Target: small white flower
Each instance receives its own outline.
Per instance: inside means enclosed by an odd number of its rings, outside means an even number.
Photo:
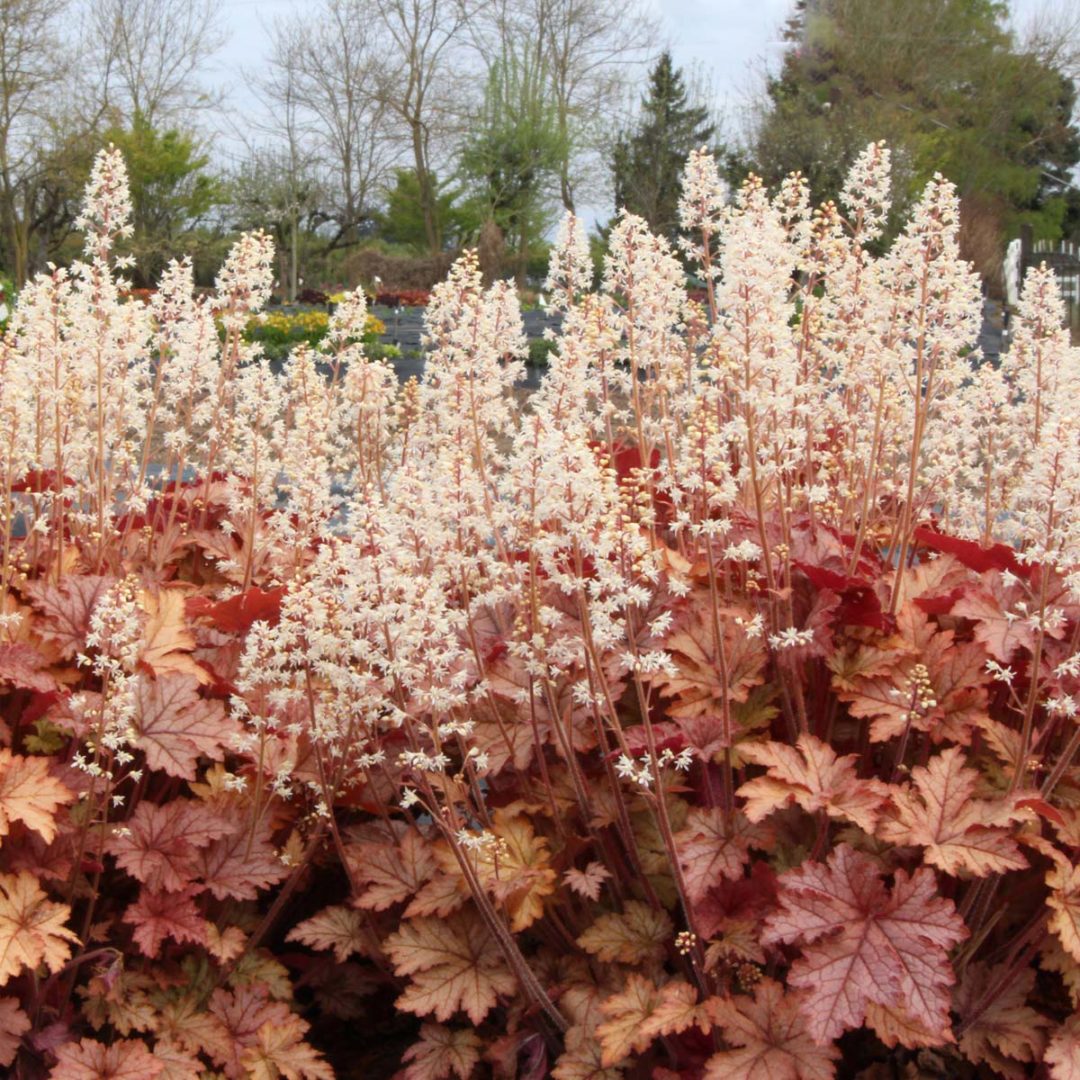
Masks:
[[[768,640],[771,646],[776,649],[794,648],[812,643],[814,634],[812,629],[798,630],[793,627],[788,627],[781,630],[779,634],[770,635]]]

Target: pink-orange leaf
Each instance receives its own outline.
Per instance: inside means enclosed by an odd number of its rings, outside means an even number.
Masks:
[[[245,1048],[240,1056],[240,1062],[250,1080],[334,1080],[334,1074],[330,1067],[304,1039],[309,1025],[294,1013],[282,1022],[265,1022],[257,1031],[253,1044]]]
[[[742,877],[751,843],[763,843],[767,834],[765,829],[751,826],[744,815],[736,814],[731,822],[726,821],[721,808],[695,808],[689,811],[684,828],[674,836],[689,900],[696,904],[704,899],[710,888],[719,885],[723,879],[736,880]]]
[[[145,956],[157,957],[164,939],[170,938],[179,943],[205,944],[207,940],[207,925],[194,903],[195,891],[189,888],[179,892],[154,892],[143,888],[136,902],[130,905],[124,915],[124,921],[135,926],[133,938]]]
[[[157,1080],[192,1080],[203,1073],[204,1067],[201,1061],[178,1045],[166,1039],[157,1038],[153,1050],[154,1056],[163,1066]]]
[[[652,981],[632,972],[627,978],[624,989],[608,998],[599,1007],[606,1020],[595,1030],[602,1049],[601,1064],[607,1068],[623,1061],[632,1053],[642,1053],[656,1038],[680,1033],[696,1025],[705,1033],[712,1027],[704,1006],[698,1004],[696,989],[684,980],[675,979],[658,988]]]
[[[915,1020],[899,1005],[883,1005],[872,1002],[867,1006],[866,1024],[889,1049],[901,1046],[911,1049],[937,1046],[940,1041],[937,1035]]]
[[[466,1029],[451,1029],[439,1024],[421,1024],[420,1040],[409,1047],[403,1056],[403,1061],[410,1062],[404,1072],[403,1080],[447,1080],[453,1076],[461,1080],[468,1080],[479,1061],[483,1043],[473,1031]]]
[[[11,821],[19,821],[42,836],[46,842],[51,842],[56,834],[55,814],[59,807],[72,801],[75,797],[64,785],[49,775],[49,759],[42,757],[26,757],[12,754],[6,749],[0,749],[0,837],[9,834]]]
[[[171,996],[161,1004],[155,1017],[157,1034],[164,1040],[175,1045],[185,1052],[194,1054],[205,1053],[219,1063],[226,1060],[232,1040],[225,1028],[220,1017],[204,1010],[202,998],[197,988],[189,985],[181,996]]]
[[[434,1014],[437,1020],[446,1021],[458,1011],[464,1011],[475,1024],[480,1024],[501,996],[514,993],[517,981],[507,968],[500,948],[477,913],[465,908],[443,919],[423,917],[406,921],[386,940],[385,947],[399,976],[410,976],[411,981],[397,1002],[399,1008],[420,1015]]]
[[[870,670],[875,674],[838,673],[833,684],[838,697],[848,704],[852,716],[871,719],[871,741],[880,742],[901,737],[905,728],[926,733],[935,745],[948,741],[962,745],[970,744],[972,730],[981,726],[987,715],[986,651],[977,643],[957,641],[953,630],[940,630],[916,605],[906,605],[897,615],[899,634],[890,641],[895,647],[892,659],[873,650],[883,662]],[[915,698],[913,670],[920,663],[929,677],[929,686]]]
[[[757,986],[753,998],[742,996],[709,999],[707,1006],[709,1015],[733,1049],[722,1051],[712,1056],[707,1063],[703,1080],[832,1080],[840,1053],[830,1042],[820,1045],[811,1035],[799,1006],[800,995],[786,994],[780,984],[770,979],[762,979]]]
[[[622,912],[601,915],[577,940],[581,947],[605,962],[617,962],[629,964],[639,964],[656,961],[662,957],[673,934],[673,926],[667,913],[641,901],[628,900]]]
[[[315,949],[333,949],[336,959],[342,963],[356,953],[370,952],[371,942],[360,911],[338,905],[324,909],[316,915],[297,925],[287,936],[287,940],[299,942]]]
[[[545,837],[537,834],[527,815],[496,810],[492,831],[498,842],[482,848],[475,857],[475,874],[480,882],[492,895],[509,917],[513,932],[522,932],[543,915],[545,898],[555,891],[557,875],[550,865],[549,846]]]
[[[27,644],[0,644],[0,683],[42,693],[53,691],[59,687],[56,677],[48,672],[49,660],[37,649]]]
[[[247,939],[246,935],[239,927],[230,926],[221,931],[216,925],[207,923],[207,939],[206,946],[209,953],[223,964],[227,964],[241,955],[245,950]]]
[[[1046,884],[1051,891],[1046,903],[1053,913],[1049,920],[1049,927],[1059,938],[1063,947],[1076,962],[1080,963],[1080,866],[1071,863],[1062,856],[1058,856],[1046,874]]]
[[[34,629],[41,637],[55,645],[63,659],[71,659],[84,649],[91,614],[98,601],[117,580],[109,576],[70,575],[64,577],[58,585],[48,584],[43,581],[28,583],[23,589],[32,602],[44,615],[34,623]]]
[[[437,862],[430,843],[414,829],[409,829],[397,841],[386,843],[362,842],[349,845],[345,854],[354,868],[354,877],[366,886],[355,901],[358,907],[369,910],[380,911],[413,897],[436,870]]]
[[[879,809],[885,800],[885,790],[879,781],[859,779],[856,770],[857,755],[838,757],[829,745],[809,734],[799,735],[795,748],[780,742],[742,743],[739,749],[744,759],[767,767],[767,773],[741,786],[737,794],[746,800],[744,811],[751,822],[760,822],[769,814],[794,802],[809,813],[825,811],[830,817],[849,820],[867,832],[873,832]]]
[[[147,615],[138,661],[157,676],[172,673],[190,674],[203,683],[211,682],[211,676],[190,656],[197,642],[185,620],[185,591],[177,588],[163,588],[153,592],[144,591],[140,595],[140,604]]]
[[[52,972],[58,971],[71,956],[70,942],[78,943],[78,937],[64,924],[71,913],[67,905],[51,902],[41,889],[37,877],[25,870],[13,875],[0,874],[0,986],[26,968],[33,969],[43,964]]]
[[[698,596],[681,611],[673,631],[661,642],[674,664],[674,672],[664,671],[653,676],[652,681],[662,695],[672,700],[665,710],[675,721],[707,716],[717,718],[717,729],[724,729],[723,717],[729,717],[732,703],[746,701],[751,689],[762,682],[766,651],[760,641],[745,632],[744,625],[754,617],[749,609],[724,608],[720,614],[720,633],[718,637],[708,594]],[[720,745],[731,745],[734,731],[720,730]]]
[[[868,856],[842,844],[836,848],[826,864],[810,862],[780,876],[780,908],[766,920],[763,943],[800,944],[803,954],[791,967],[788,986],[809,991],[801,1006],[809,1033],[821,1043],[863,1023],[869,1003],[900,1007],[942,1043],[952,1040],[949,1021],[949,989],[955,980],[947,952],[968,934],[951,901],[939,897],[933,870],[920,868],[910,877],[902,870],[897,871],[892,892],[887,891],[877,864]]]
[[[584,898],[594,901],[599,899],[604,881],[612,876],[609,872],[601,863],[593,861],[588,864],[583,871],[573,867],[564,872],[563,880],[571,890]]]
[[[550,1074],[553,1080],[623,1080],[624,1069],[607,1067],[601,1065],[602,1051],[599,1043],[587,1029],[580,1027],[573,1027],[568,1031],[565,1041],[565,1051],[557,1060]]]
[[[90,1039],[83,1039],[78,1043],[67,1043],[57,1051],[57,1062],[50,1074],[50,1080],[157,1080],[165,1064],[153,1056],[146,1044],[138,1040],[118,1040],[106,1044]]]
[[[259,983],[237,987],[234,992],[219,988],[210,996],[209,1013],[216,1022],[217,1034],[211,1029],[205,1031],[203,1050],[222,1066],[226,1075],[233,1080],[241,1080],[249,1075],[241,1059],[244,1049],[258,1044],[260,1030],[265,1024],[287,1026],[293,1013],[284,1003],[270,1000],[266,988]]]
[[[1018,648],[1033,650],[1037,636],[1032,620],[1015,611],[1015,603],[1024,599],[1024,592],[1019,586],[1005,587],[997,573],[983,577],[981,586],[966,589],[951,610],[951,614],[974,620],[974,637],[994,659],[1006,664]]]
[[[892,844],[924,846],[926,862],[952,875],[965,872],[981,877],[1027,867],[1028,863],[1004,826],[1016,818],[1006,802],[974,798],[979,773],[964,766],[964,753],[959,747],[949,747],[931,759],[927,766],[916,767],[912,773],[913,786],[893,789],[891,800],[895,810],[880,821],[879,835]]]
[[[236,827],[203,803],[193,800],[175,799],[161,806],[142,801],[123,827],[114,833],[106,845],[106,850],[116,857],[118,865],[150,889],[176,891],[185,888],[196,874],[195,859],[197,850],[232,832]]]
[[[1044,1061],[1048,1066],[1052,1080],[1080,1080],[1080,1013],[1074,1013],[1058,1030],[1050,1041],[1044,1056]]]
[[[197,852],[196,865],[199,876],[213,895],[220,900],[229,897],[241,900],[252,900],[257,898],[259,890],[267,888],[287,876],[288,871],[271,841],[269,827],[265,823],[256,828],[252,837],[246,827],[215,840]]]
[[[699,1004],[697,990],[689,983],[681,979],[673,979],[660,988],[660,997],[647,1023],[647,1029],[656,1036],[679,1034],[696,1025],[705,1034],[711,1029],[712,1023],[703,1004]]]
[[[999,1074],[1020,1074],[1017,1062],[1032,1063],[1041,1061],[1046,1044],[1047,1019],[1028,1006],[1027,1001],[1035,986],[1036,971],[1029,967],[1017,972],[1003,964],[991,969],[983,962],[971,962],[965,969],[964,978],[955,995],[953,1008],[964,1020],[978,1007],[979,1013],[959,1038],[960,1049],[966,1059],[974,1064],[986,1063]],[[988,987],[1000,988],[988,1005],[983,999]]]
[[[619,1064],[627,1059],[631,1053],[641,1053],[652,1043],[654,1035],[646,1029],[646,1023],[659,1002],[659,991],[653,981],[632,972],[627,978],[625,988],[601,1003],[600,1010],[606,1020],[595,1029],[602,1050],[601,1065],[606,1068]]]
[[[135,714],[131,723],[136,735],[136,746],[145,753],[148,766],[186,780],[195,780],[199,756],[203,756],[220,760],[225,752],[232,748],[232,737],[239,732],[239,725],[228,715],[222,702],[200,697],[198,693],[199,680],[190,674],[168,674],[156,679],[141,679],[137,688]]]
[[[11,997],[0,998],[0,1066],[7,1067],[13,1063],[24,1035],[32,1027],[29,1018],[20,1007],[18,999]]]

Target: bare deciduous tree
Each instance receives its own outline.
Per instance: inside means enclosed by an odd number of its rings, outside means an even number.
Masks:
[[[262,81],[267,98],[279,106],[287,89],[300,103],[305,143],[315,147],[334,202],[326,209],[325,222],[334,225],[330,246],[350,241],[369,214],[376,194],[382,189],[393,167],[408,161],[415,171],[427,245],[435,253],[441,246],[435,173],[439,156],[450,151],[467,111],[462,105],[479,81],[463,69],[470,60],[465,32],[478,0],[326,0],[316,16],[279,22],[275,28],[270,77]]]
[[[1080,8],[1071,0],[1046,0],[1029,13],[1027,19],[1015,27],[1022,46],[1037,54],[1043,62],[1056,68],[1073,80],[1080,79]]]
[[[4,0],[0,5],[0,213],[12,271],[17,283],[24,281],[28,273],[31,221],[36,193],[43,136],[50,123],[46,111],[65,67],[59,61],[63,49],[59,21],[67,6],[66,0]]]
[[[294,157],[300,147],[321,178],[321,204],[314,216],[317,224],[330,226],[326,250],[353,243],[372,212],[373,201],[400,155],[400,147],[389,135],[387,110],[380,94],[380,55],[372,22],[361,6],[349,0],[327,0],[319,18],[280,21],[274,26],[268,76],[261,82],[263,93],[275,108],[277,134],[286,137]]]
[[[420,203],[429,249],[435,254],[442,246],[437,213],[437,194],[434,177],[433,156],[439,138],[454,133],[467,113],[467,102],[472,82],[461,54],[467,42],[466,31],[480,7],[474,0],[359,0],[377,20],[388,40],[378,94],[387,111],[399,122],[410,148],[419,190]]]
[[[206,62],[227,40],[219,19],[220,7],[216,0],[93,0],[87,5],[86,45],[92,57],[97,84],[95,91],[101,108],[128,120],[138,114],[153,126],[163,120],[190,120],[193,113],[218,105],[221,96],[198,81]]]
[[[286,99],[298,104],[303,143],[318,161],[326,198],[323,223],[332,226],[327,246],[339,246],[355,239],[393,168],[407,162],[414,173],[427,247],[434,253],[442,248],[436,174],[455,157],[482,103],[482,92],[497,58],[513,55],[542,77],[561,147],[558,175],[559,199],[571,209],[580,190],[595,194],[594,176],[603,174],[598,161],[614,129],[613,114],[626,99],[625,86],[650,56],[657,33],[642,0],[463,0],[325,0],[316,15],[282,21],[275,26],[269,76],[262,83],[279,116]]]

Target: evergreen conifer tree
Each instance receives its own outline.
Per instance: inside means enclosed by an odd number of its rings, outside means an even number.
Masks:
[[[669,52],[663,52],[650,74],[648,91],[642,100],[641,113],[636,131],[623,133],[614,147],[612,162],[616,208],[624,208],[644,218],[655,233],[673,239],[678,230],[678,205],[681,189],[681,174],[689,151],[710,143],[715,130],[706,107],[691,103],[682,72],[675,67]]]

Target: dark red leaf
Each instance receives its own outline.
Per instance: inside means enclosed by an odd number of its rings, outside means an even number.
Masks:
[[[1030,809],[1040,816],[1060,826],[1066,826],[1066,820],[1059,810],[1041,798],[1032,796],[1018,799],[1016,803],[1017,807]]]
[[[209,674],[211,680],[203,686],[203,696],[209,698],[227,700],[238,693],[235,684],[222,676],[212,663],[204,659],[197,659],[195,663]]]
[[[657,754],[667,749],[677,754],[688,745],[687,737],[678,724],[668,721],[652,724]],[[644,725],[637,725],[624,729],[624,736],[630,752],[637,758],[648,754],[648,741]],[[609,760],[614,760],[622,754],[622,749],[617,749],[608,754]]]
[[[640,450],[637,446],[619,441],[612,444],[600,441],[591,441],[589,445],[598,455],[603,454],[609,456],[616,471],[619,484],[624,485],[631,479],[631,473],[642,468],[643,462]],[[669,496],[664,492],[654,492],[653,501],[658,521],[662,526],[670,522],[673,505]],[[649,460],[649,469],[655,470],[661,462],[661,455],[659,449],[653,447]]]
[[[988,570],[1009,571],[1018,577],[1029,578],[1034,568],[1021,563],[1014,548],[1005,544],[994,544],[986,548],[976,542],[953,537],[922,525],[914,531],[914,538],[917,543],[931,550],[953,555],[965,566],[982,574]]]
[[[41,653],[30,645],[18,643],[14,644],[0,644],[0,685],[6,684],[38,693],[55,692],[58,688],[57,680],[48,670],[48,661]]]
[[[48,469],[44,470],[31,470],[25,474],[23,478],[15,482],[11,489],[13,493],[39,493],[58,490],[56,470]],[[64,486],[74,484],[74,479],[65,475],[63,481]]]
[[[21,714],[20,722],[25,725],[32,724],[45,715],[60,698],[60,693],[54,690],[45,692],[36,692],[31,695],[29,702]]]
[[[957,601],[961,598],[965,591],[964,586],[959,586],[946,593],[938,595],[916,597],[913,602],[925,612],[932,615],[948,614]]]
[[[827,589],[840,595],[841,602],[837,610],[837,619],[840,625],[854,625],[865,626],[883,631],[890,631],[894,626],[895,620],[882,610],[880,599],[870,583],[862,579],[849,577],[838,572],[799,561],[794,564],[817,589]]]
[[[757,921],[774,909],[778,892],[778,880],[775,871],[764,861],[759,859],[752,862],[749,876],[737,880],[721,879],[699,904],[693,905],[699,934],[710,938],[726,919]]]
[[[225,601],[213,602],[209,598],[200,596],[188,598],[186,605],[187,615],[191,618],[206,618],[219,630],[224,632],[245,633],[255,621],[265,621],[274,626],[279,620],[281,601],[285,593],[284,587],[264,591],[255,586]]]
[[[484,658],[486,663],[490,664],[508,655],[508,644],[506,640],[502,639],[496,639],[487,647]]]

